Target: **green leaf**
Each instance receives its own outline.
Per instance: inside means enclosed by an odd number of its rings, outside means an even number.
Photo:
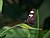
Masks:
[[[7,34],[5,38],[28,38],[30,35],[29,30],[25,29],[21,29],[17,28],[19,29],[15,28],[10,30],[5,34]]]
[[[30,34],[28,29],[18,28],[15,27],[22,25],[20,24],[18,24],[12,27],[6,28],[6,30],[4,30],[4,31],[0,33],[0,37],[3,37],[6,33],[6,37],[4,38],[19,38],[26,37],[24,38],[28,37],[26,38],[30,37]],[[4,29],[5,29],[5,28],[4,27]]]
[[[29,25],[22,23],[20,24],[15,25],[17,26],[18,25],[23,28],[28,29],[34,28],[29,26]]]
[[[35,28],[34,28],[24,23],[19,24],[15,25],[16,26],[22,27],[24,29],[30,29],[37,30],[41,30],[43,29]]]
[[[2,10],[3,1],[1,0],[0,0],[0,13]]]
[[[50,29],[44,36],[43,38],[50,38]]]

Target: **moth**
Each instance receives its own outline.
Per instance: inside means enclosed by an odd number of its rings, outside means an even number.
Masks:
[[[30,25],[35,24],[36,20],[36,9],[34,7],[29,13],[27,19],[24,21],[28,24],[32,24]]]

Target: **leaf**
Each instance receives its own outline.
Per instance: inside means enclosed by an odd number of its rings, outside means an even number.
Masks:
[[[5,38],[6,34],[4,36],[0,37],[1,38]]]
[[[23,28],[28,29],[34,28],[29,26],[29,25],[22,23],[20,24],[15,25],[17,26],[18,25]]]
[[[30,29],[37,30],[41,30],[43,29],[35,28],[34,28],[26,24],[23,23],[15,25],[16,26],[22,27],[24,29]]]
[[[4,31],[0,33],[0,37],[3,37],[6,33],[6,37],[4,38],[19,38],[26,37],[24,38],[28,37],[26,38],[30,37],[30,34],[28,29],[18,28],[14,28],[21,25],[19,24],[18,26],[18,23],[16,27],[16,25],[12,27],[7,28],[3,28],[7,30],[4,30]]]
[[[50,38],[50,29],[44,36],[43,38]]]
[[[0,0],[0,13],[2,10],[3,1],[1,0]]]
[[[5,34],[7,34],[5,38],[28,38],[30,35],[29,30],[23,29],[15,28],[10,30]]]

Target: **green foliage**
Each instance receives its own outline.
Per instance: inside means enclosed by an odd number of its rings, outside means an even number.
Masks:
[[[0,13],[2,10],[3,1],[1,0],[0,0]]]
[[[11,30],[7,32],[7,34],[5,38],[24,38],[22,37],[28,38],[29,34],[30,35],[28,30],[22,29],[11,29]]]
[[[4,28],[0,29],[0,38],[38,38],[39,36],[38,35],[39,35],[39,30],[43,30],[39,28],[39,13],[38,13],[38,10],[36,11],[36,15],[37,15],[37,25],[36,25],[38,27],[34,28],[29,26],[29,25],[23,23],[15,25],[13,27]],[[48,38],[50,31],[43,37],[42,38],[45,38],[47,36]],[[22,27],[20,28],[20,27]],[[40,38],[41,38],[41,37]]]
[[[39,34],[39,38],[43,38],[44,36],[48,31],[49,30],[42,30],[44,31],[40,31]]]
[[[50,38],[50,29],[46,34],[46,36],[45,34],[43,38]]]
[[[0,37],[2,37],[6,34],[5,38],[24,38],[22,37],[27,38],[38,38],[38,36],[39,30],[42,30],[40,29],[39,28],[39,18],[38,13],[38,9],[37,11],[37,17],[38,15],[37,21],[38,19],[37,24],[37,28],[30,27],[29,25],[23,23],[19,24],[16,25],[12,27],[6,28],[6,30],[0,33]],[[15,28],[17,27],[23,27],[21,28]]]
[[[36,28],[31,27],[26,24],[22,23],[20,24],[18,24],[12,27],[6,28],[6,30],[3,29],[2,33],[1,31],[0,33],[0,37],[2,37],[6,34],[5,38],[24,38],[22,37],[27,38],[31,38],[29,37],[33,38],[32,37],[34,38],[35,37],[37,33],[35,33],[39,30],[38,27],[36,32]],[[23,27],[21,28],[15,28],[18,26]],[[37,38],[37,37],[36,36],[36,38]]]
[[[6,30],[1,32],[0,35],[0,37],[2,37],[6,34],[5,38],[21,38],[25,37],[26,38],[30,37],[30,34],[28,29],[16,28],[16,26],[22,26],[19,24],[17,25],[16,25],[12,27],[7,28]],[[25,25],[25,24],[24,23],[24,25]]]

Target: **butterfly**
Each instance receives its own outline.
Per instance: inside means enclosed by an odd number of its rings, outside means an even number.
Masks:
[[[26,18],[25,22],[32,25],[33,24],[35,24],[36,20],[36,9],[34,7],[29,13],[27,19]]]

